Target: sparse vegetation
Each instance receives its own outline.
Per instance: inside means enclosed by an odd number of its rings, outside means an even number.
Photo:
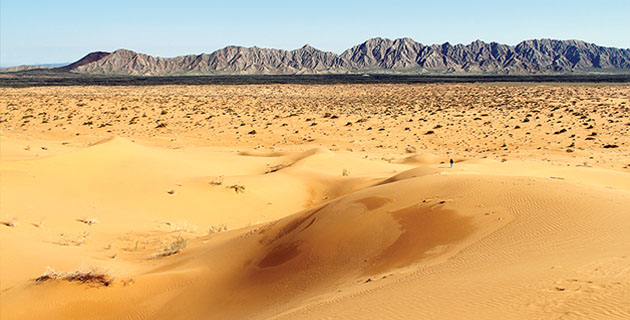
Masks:
[[[284,164],[280,164],[269,167],[269,169],[264,173],[267,174],[279,171],[280,170],[289,166],[290,165],[286,164],[282,163]]]
[[[15,218],[9,218],[11,219],[6,219],[0,220],[0,224],[4,225],[8,227],[15,227],[17,223]]]
[[[42,275],[35,279],[35,282],[43,282],[49,280],[55,280],[60,278],[61,277],[55,270],[50,267],[46,267],[46,270]]]
[[[197,233],[198,229],[197,225],[192,224],[187,221],[180,221],[176,223],[165,222],[166,225],[170,226],[170,232],[177,232],[194,233],[192,234]]]
[[[163,248],[163,252],[155,255],[151,256],[151,258],[155,258],[164,257],[170,256],[178,253],[182,250],[187,246],[187,240],[185,239],[180,235],[178,235],[174,240],[169,243]]]
[[[94,284],[100,286],[109,286],[113,283],[113,278],[109,275],[103,272],[100,272],[93,269],[86,271],[77,271],[69,273],[58,273],[53,269],[48,266],[45,273],[35,279],[35,283],[40,283],[52,280],[74,282],[78,282],[86,284]]]
[[[91,283],[106,286],[110,286],[111,282],[107,275],[101,273],[87,272],[75,272],[64,277],[63,280],[71,282]]]
[[[208,235],[210,235],[214,233],[223,232],[221,231],[226,231],[228,230],[226,225],[224,224],[219,225],[211,226],[208,230]]]
[[[38,228],[42,228],[43,226],[44,219],[43,218],[41,219],[37,222],[33,222],[31,223],[34,227]]]
[[[89,235],[89,232],[85,231],[84,231],[76,237],[76,240],[73,239],[69,239],[67,234],[66,236],[65,232],[60,234],[60,239],[52,243],[57,244],[63,246],[69,246],[71,245],[76,246],[80,246],[85,243],[86,240]]]
[[[243,193],[245,190],[245,186],[236,184],[228,186],[227,187],[227,188],[232,189],[237,193]]]
[[[77,219],[75,220],[81,222],[90,226],[97,223],[97,220],[93,218],[88,219],[84,218],[80,218],[82,219]]]
[[[213,180],[209,182],[210,184],[215,186],[219,186],[223,184],[223,181],[224,177],[222,176],[220,176],[218,177]]]

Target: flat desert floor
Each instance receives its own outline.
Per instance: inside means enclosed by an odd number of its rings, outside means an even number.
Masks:
[[[499,319],[630,318],[630,86],[591,84],[491,84],[363,85],[288,85],[1,88],[0,98],[0,319]]]

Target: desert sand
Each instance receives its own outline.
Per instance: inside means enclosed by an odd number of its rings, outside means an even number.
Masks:
[[[629,319],[630,314],[630,86],[615,84],[488,84],[366,85],[289,85],[0,88],[0,319],[460,319]]]

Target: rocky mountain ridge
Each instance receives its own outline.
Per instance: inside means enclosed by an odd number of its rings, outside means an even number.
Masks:
[[[60,69],[76,73],[99,74],[152,75],[213,74],[304,74],[327,73],[401,73],[420,74],[425,73],[468,74],[536,74],[582,72],[630,72],[630,49],[609,48],[577,40],[558,40],[544,39],[523,41],[514,46],[494,42],[488,43],[478,40],[466,45],[460,44],[452,45],[448,43],[431,45],[424,45],[409,38],[403,38],[392,40],[384,38],[372,38],[339,54],[322,51],[307,45],[295,50],[270,49],[254,47],[228,46],[209,54],[189,55],[170,58],[156,57],[123,49],[111,53],[94,52],[74,63]]]

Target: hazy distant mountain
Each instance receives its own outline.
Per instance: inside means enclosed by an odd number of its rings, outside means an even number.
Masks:
[[[308,45],[292,51],[251,47],[229,46],[209,54],[191,55],[169,58],[155,57],[122,49],[111,53],[99,52],[91,53],[82,59],[61,69],[77,73],[100,74],[156,75],[201,74],[291,74],[314,73],[348,73],[352,72],[379,73],[387,72],[402,73],[480,73],[503,74],[573,72],[630,72],[630,49],[623,49],[603,47],[577,40],[527,40],[513,46],[496,43],[487,43],[478,40],[467,45],[459,44],[424,45],[409,38],[393,39],[374,38],[346,50],[340,55],[315,49]]]
[[[47,64],[31,65],[11,66],[13,67],[0,68],[0,73],[15,72],[16,72],[41,69],[51,69],[60,67],[68,65],[68,63],[57,63],[53,64]]]

